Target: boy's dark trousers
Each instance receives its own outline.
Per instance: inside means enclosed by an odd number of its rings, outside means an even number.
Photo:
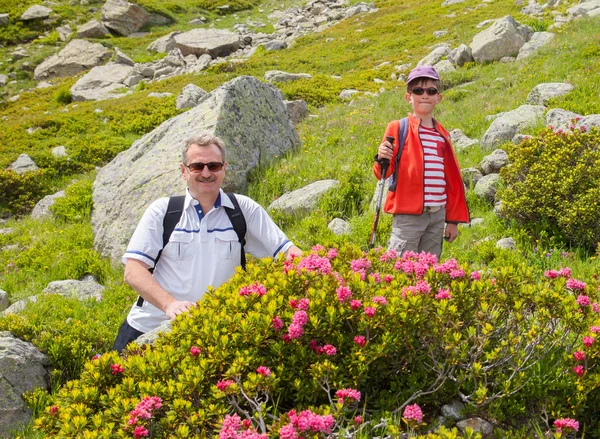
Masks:
[[[113,345],[113,350],[115,350],[119,353],[131,342],[135,340],[139,337],[145,333],[139,331],[132,327],[128,323],[126,318],[120,327],[115,341]]]

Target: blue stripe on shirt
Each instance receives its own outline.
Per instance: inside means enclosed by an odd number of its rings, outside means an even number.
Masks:
[[[291,241],[287,240],[281,244],[274,253],[273,256],[274,257],[278,254],[281,249],[288,243]]]
[[[129,250],[128,251],[127,249],[126,254],[135,254],[140,255],[146,258],[154,263],[156,262],[155,259],[144,253],[139,251]]]
[[[211,229],[207,230],[207,233],[222,232],[228,231],[230,230],[234,230],[232,226],[228,228],[224,228],[224,229],[219,228]],[[198,233],[201,231],[199,230],[190,230],[178,228],[175,228],[174,231],[176,231],[188,233]]]

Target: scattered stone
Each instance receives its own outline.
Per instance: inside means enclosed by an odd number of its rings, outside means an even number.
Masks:
[[[452,403],[443,405],[441,409],[442,415],[446,418],[451,419],[455,421],[460,421],[462,418],[463,420],[462,411],[464,408],[464,404],[459,401],[453,401]],[[471,224],[472,226],[476,219],[471,220]]]
[[[126,87],[124,83],[125,79],[133,73],[133,67],[120,64],[108,63],[107,65],[95,67],[89,72],[78,80],[70,89],[72,100],[75,102],[94,100],[95,101],[121,97],[126,90],[122,90]]]
[[[0,74],[0,86],[2,86],[2,87],[6,85],[8,81],[8,79],[7,75],[4,74]]]
[[[465,63],[474,61],[470,48],[464,44],[461,44],[460,46],[454,49],[447,55],[447,59],[455,65],[459,67],[464,65]]]
[[[66,24],[66,25],[55,28],[59,35],[59,39],[64,42],[68,40],[72,34],[74,32],[73,31],[69,24]]]
[[[546,105],[550,99],[570,93],[574,88],[573,84],[563,83],[544,83],[536,86],[529,94],[527,98],[527,104],[538,105]]]
[[[27,172],[37,171],[39,168],[35,163],[28,155],[23,153],[6,169],[12,170],[18,174],[23,174]]]
[[[546,114],[545,120],[546,126],[552,126],[556,128],[561,128],[564,130],[568,129],[569,125],[575,122],[578,117],[582,117],[579,114],[562,109],[557,108],[549,110]]]
[[[51,83],[44,81],[42,81],[37,84],[36,89],[42,89],[49,88],[53,86]]]
[[[587,16],[590,17],[594,17],[600,15],[600,0],[586,0],[588,1],[583,1],[578,4],[567,9],[567,14],[575,18]]]
[[[459,129],[455,129],[450,132],[450,136],[452,144],[456,151],[462,151],[462,150],[477,144],[480,142],[475,139],[471,139],[464,134],[462,130]]]
[[[336,180],[321,180],[312,183],[304,187],[288,193],[286,193],[271,203],[268,210],[278,210],[290,214],[297,214],[313,210],[317,205],[318,201],[323,195],[336,187],[340,182]]]
[[[172,324],[172,320],[165,320],[156,328],[142,335],[137,339],[135,341],[138,345],[142,345],[146,344],[153,345],[155,341],[159,338],[160,335],[165,334],[171,331]]]
[[[204,98],[210,94],[194,84],[188,84],[182,89],[181,93],[177,96],[176,101],[176,109],[192,108],[198,105],[199,102]]]
[[[511,63],[516,61],[516,57],[508,56],[504,56],[506,57],[502,57],[499,61],[501,63]]]
[[[99,20],[93,19],[85,24],[78,28],[77,33],[77,38],[103,38],[110,35],[109,31]]]
[[[9,20],[9,14],[7,13],[4,13],[0,14],[0,26],[4,26],[8,24]]]
[[[521,14],[526,15],[536,16],[542,14],[544,10],[543,6],[536,3],[535,0],[530,0],[528,4],[528,5],[521,9]]]
[[[508,164],[508,156],[507,152],[501,149],[495,149],[491,154],[484,157],[480,163],[479,167],[484,175],[495,173],[499,173],[500,169]]]
[[[488,19],[486,20],[485,20],[476,25],[476,28],[481,28],[489,25],[495,22],[497,20],[493,19]]]
[[[136,32],[150,20],[150,14],[144,9],[137,5],[124,0],[107,0],[102,8],[102,22],[107,28],[119,35],[123,36],[127,36]]]
[[[12,96],[7,100],[10,102],[15,102],[19,100],[20,99],[20,95],[18,94],[13,96]]]
[[[303,79],[311,79],[312,75],[304,73],[289,73],[281,71],[271,70],[264,73],[264,79],[269,82],[275,83],[284,82],[289,82],[298,80]]]
[[[464,2],[466,0],[445,0],[442,4],[442,6],[448,6]]]
[[[512,237],[507,237],[509,238],[503,238],[497,241],[496,243],[496,247],[500,249],[516,250],[516,243]]]
[[[360,91],[352,89],[348,89],[344,90],[341,90],[343,91],[339,94],[339,98],[342,100],[346,100],[350,99],[356,94],[360,93]]]
[[[446,44],[442,44],[431,52],[417,63],[417,66],[429,65],[433,66],[440,61],[446,56],[450,53],[450,46]]]
[[[468,167],[470,168],[465,168],[461,169],[461,173],[463,182],[467,188],[474,187],[477,183],[483,176],[483,175],[479,169],[472,167]]]
[[[470,46],[474,60],[479,63],[493,61],[497,61],[507,56],[513,56],[517,55],[522,46],[528,41],[533,33],[533,31],[529,26],[523,25],[517,22],[509,15],[495,21],[493,25],[478,34],[474,36],[473,40]]]
[[[102,300],[102,292],[104,291],[105,287],[93,281],[83,281],[70,279],[68,280],[54,281],[49,283],[46,288],[41,292],[44,294],[58,294],[67,297],[75,297],[79,300],[93,299],[98,300]]]
[[[550,32],[535,32],[532,36],[529,41],[524,44],[519,51],[516,59],[519,60],[526,58],[530,56],[534,53],[540,48],[548,43],[554,38],[555,34]]]
[[[328,229],[332,231],[336,236],[346,235],[351,233],[351,228],[350,224],[342,219],[338,218],[334,218],[328,225]]]
[[[34,77],[37,81],[45,79],[59,77],[73,76],[81,72],[101,64],[110,57],[110,53],[105,47],[98,43],[91,43],[85,40],[75,39],[70,42],[57,54],[53,55],[45,60],[35,68]]]
[[[286,49],[288,46],[286,42],[281,40],[274,40],[263,44],[265,51],[273,51]]]
[[[31,213],[31,217],[34,219],[40,219],[49,218],[53,216],[53,214],[49,208],[54,205],[57,198],[65,197],[65,192],[61,190],[55,194],[46,196],[39,201],[35,206]]]
[[[10,306],[10,300],[7,292],[1,289],[0,290],[0,312],[4,311],[6,309]]]
[[[297,124],[304,120],[308,115],[308,104],[303,100],[286,101],[283,102],[286,106],[287,112],[290,118],[294,124]]]
[[[522,105],[516,109],[502,114],[493,121],[481,140],[481,146],[485,149],[491,149],[501,145],[504,142],[509,141],[518,133],[523,129],[535,126],[544,115],[545,110],[545,106],[527,105]]]
[[[20,60],[29,57],[29,54],[26,50],[22,48],[18,48],[18,49],[12,52],[11,55],[14,60]]]
[[[208,22],[208,21],[204,16],[200,16],[200,17],[193,19],[188,22],[188,24],[195,25],[202,25]]]
[[[483,437],[491,436],[493,433],[493,426],[488,422],[480,418],[476,417],[477,418],[472,418],[458,422],[456,425],[460,432],[464,434],[467,427],[471,427],[474,433],[481,433]]]
[[[41,5],[34,5],[30,7],[21,15],[20,20],[23,21],[28,21],[48,18],[52,12],[52,9],[46,7]]]
[[[474,226],[479,225],[484,223],[484,219],[482,218],[473,218],[469,224],[470,226]]]
[[[511,139],[511,143],[518,145],[524,141],[525,140],[531,137],[531,136],[524,134],[517,134]]]
[[[219,57],[224,57],[238,50],[242,44],[239,35],[228,30],[222,29],[194,29],[187,32],[173,36],[177,46],[184,57],[190,54],[198,56],[208,53],[214,58]]]
[[[443,75],[442,74],[456,71],[456,69],[452,63],[452,62],[446,59],[447,60],[442,60],[435,64],[434,66],[439,75]]]
[[[493,202],[496,194],[497,188],[500,178],[499,174],[488,174],[479,179],[475,186],[475,194],[479,197],[487,200]]]
[[[177,45],[174,38],[177,35],[181,34],[181,31],[174,31],[154,41],[148,46],[147,50],[159,53],[167,53],[177,48]]]
[[[135,62],[128,56],[124,53],[117,47],[115,47],[115,57],[114,61],[116,64],[120,64],[133,67],[134,65],[135,67]]]
[[[448,30],[441,30],[439,31],[435,31],[433,34],[435,38],[439,38],[448,34]]]
[[[61,145],[56,147],[51,150],[53,156],[56,157],[61,158],[59,157],[64,157],[68,156],[65,146]]]

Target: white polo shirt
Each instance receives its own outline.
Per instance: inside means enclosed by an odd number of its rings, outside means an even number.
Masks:
[[[203,213],[198,202],[187,191],[182,215],[160,257],[153,274],[155,280],[177,300],[198,301],[204,294],[209,286],[216,288],[231,278],[241,261],[241,245],[223,206],[233,208],[232,200],[221,190],[214,207],[207,213]],[[247,224],[245,252],[259,258],[274,257],[280,252],[284,252],[293,245],[260,205],[246,196],[235,194]],[[162,198],[153,202],[144,213],[129,243],[127,250],[122,259],[124,263],[129,259],[137,259],[154,268],[157,255],[162,247],[163,219],[167,210],[169,198]],[[159,326],[162,321],[167,320],[166,314],[145,300],[141,307],[134,304],[127,318],[128,323],[137,330],[145,333]]]

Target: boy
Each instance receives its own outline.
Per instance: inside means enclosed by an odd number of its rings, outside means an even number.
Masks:
[[[390,189],[386,198],[384,211],[394,215],[389,249],[396,249],[400,255],[407,251],[435,253],[439,261],[442,249],[442,237],[451,243],[458,235],[458,223],[466,223],[470,221],[459,165],[452,147],[448,133],[433,117],[434,109],[442,100],[439,75],[432,66],[420,66],[411,71],[407,79],[407,91],[404,98],[412,105],[413,112],[408,114],[408,126],[404,147],[398,164],[396,160],[399,148],[399,131],[400,121],[396,120],[388,124],[383,140],[379,146],[373,169],[375,176],[381,180],[381,165],[379,160],[388,159],[390,163],[385,177],[394,176],[390,182]],[[395,137],[394,146],[385,140],[385,136]]]

